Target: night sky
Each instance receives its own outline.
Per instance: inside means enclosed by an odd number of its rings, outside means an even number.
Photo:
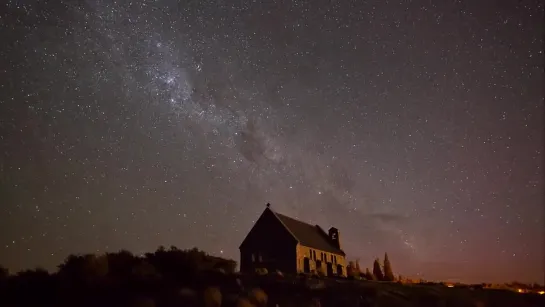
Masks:
[[[238,247],[269,201],[274,211],[325,227],[338,226],[343,247],[351,259],[359,259],[363,268],[388,251],[395,273],[413,277],[470,282],[544,282],[545,258],[545,212],[543,206],[543,104],[544,70],[542,1],[221,1],[53,1],[10,1],[1,3],[0,100],[0,263],[12,272],[37,266],[53,270],[69,253],[99,253],[127,249],[137,254],[154,250],[160,245],[203,249],[209,253],[239,260]]]

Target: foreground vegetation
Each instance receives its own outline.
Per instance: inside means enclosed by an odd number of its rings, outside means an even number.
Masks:
[[[163,248],[140,257],[125,251],[97,256],[93,255],[73,255],[60,265],[58,271],[52,274],[40,269],[24,271],[11,276],[0,269],[0,306],[193,306],[277,306],[281,307],[292,306],[332,306],[336,307],[353,306],[545,306],[545,296],[532,293],[524,294],[506,290],[492,290],[470,287],[450,287],[440,284],[406,284],[389,281],[372,281],[352,279],[314,278],[306,276],[283,276],[280,272],[263,275],[240,275],[235,272],[236,265],[234,261],[211,256],[197,249],[183,250],[172,247],[167,250]]]

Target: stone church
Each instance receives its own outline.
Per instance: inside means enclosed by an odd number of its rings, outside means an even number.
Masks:
[[[294,274],[299,273],[319,274],[327,276],[335,276],[346,277],[346,256],[341,247],[338,228],[331,227],[326,233],[319,225],[312,225],[278,213],[272,210],[269,203],[266,208],[254,225],[240,246],[240,272],[254,272],[259,268],[265,268],[270,272],[277,271]]]

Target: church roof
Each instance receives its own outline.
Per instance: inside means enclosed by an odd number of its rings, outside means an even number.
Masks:
[[[300,244],[310,248],[337,254],[345,255],[345,253],[334,245],[329,238],[328,234],[318,225],[312,225],[284,215],[275,212],[271,210],[282,223],[285,227],[295,238]]]

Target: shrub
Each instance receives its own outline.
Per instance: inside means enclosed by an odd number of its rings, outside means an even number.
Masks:
[[[8,275],[9,277],[9,273],[8,269],[4,268],[5,267],[0,266],[0,280],[7,279]]]
[[[72,281],[80,281],[88,283],[91,282],[95,282],[107,276],[109,271],[109,265],[107,255],[100,256],[96,256],[92,254],[82,255],[71,255],[66,258],[65,262],[59,265],[59,275]]]
[[[369,269],[367,267],[364,275],[364,277],[368,280],[376,281],[377,279],[375,275],[371,273]]]
[[[268,270],[265,268],[256,268],[255,271],[256,274],[260,276],[267,275],[268,275]]]
[[[249,299],[245,298],[239,298],[237,301],[236,307],[255,307],[255,305],[250,302]]]
[[[210,287],[204,290],[204,306],[209,307],[221,307],[222,297],[221,291],[218,288],[214,287]]]
[[[258,288],[251,289],[249,297],[255,302],[257,306],[267,306],[267,303],[268,299],[267,295],[262,289]]]

